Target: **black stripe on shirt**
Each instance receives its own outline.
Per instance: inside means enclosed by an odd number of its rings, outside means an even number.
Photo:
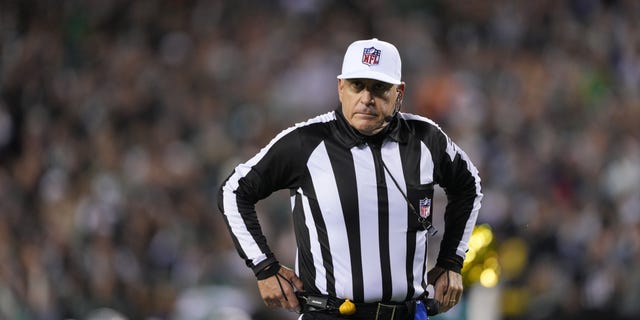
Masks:
[[[418,209],[414,200],[415,196],[410,194],[413,190],[412,186],[417,186],[420,182],[420,159],[421,153],[419,141],[411,139],[409,143],[399,145],[404,178],[408,197],[413,203],[413,206]],[[416,248],[416,230],[409,227],[407,231],[406,240],[406,246],[407,250],[406,259],[406,279],[408,286],[406,300],[412,299],[415,293],[415,289],[413,285],[414,277],[413,270],[413,266]],[[409,205],[407,205],[407,226],[410,226],[415,222],[411,219],[417,219],[414,212],[413,213]]]
[[[345,222],[347,233],[351,266],[353,293],[353,297],[354,301],[364,301],[364,296],[363,269],[361,254],[361,247],[357,185],[353,156],[349,150],[333,143],[327,143],[326,146],[334,176],[335,177]]]
[[[306,181],[310,181],[303,186],[303,188],[308,194],[309,204],[315,224],[319,243],[322,244],[327,244],[320,246],[324,268],[326,269],[327,293],[332,296],[336,296],[335,283],[335,277],[332,259],[331,250],[329,247],[329,239],[325,222],[322,216],[322,212],[319,206],[313,183],[311,183],[311,177]],[[308,176],[309,172],[307,172]]]
[[[308,252],[308,255],[302,254],[298,254],[298,268],[303,285],[305,291],[318,292],[319,290],[315,284],[316,282],[316,272],[307,272],[310,270],[315,270],[312,251],[311,250],[311,241],[309,235],[309,231],[306,225],[305,215],[302,200],[302,195],[293,190],[292,191],[294,197],[293,219],[294,229],[296,240],[298,247],[298,252]]]
[[[378,202],[379,241],[382,279],[383,288],[382,289],[382,301],[390,301],[392,294],[392,280],[390,260],[389,227],[389,212],[388,195],[386,186],[385,171],[382,162],[382,157],[380,147],[381,146],[370,144],[374,160],[376,175],[377,192]]]

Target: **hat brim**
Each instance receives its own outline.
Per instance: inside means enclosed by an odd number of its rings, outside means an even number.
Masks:
[[[383,73],[378,72],[370,70],[364,70],[360,71],[346,74],[341,74],[336,77],[339,79],[359,79],[357,78],[366,79],[373,79],[392,84],[398,85],[402,83],[399,79],[395,79]]]

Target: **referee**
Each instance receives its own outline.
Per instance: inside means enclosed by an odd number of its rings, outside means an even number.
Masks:
[[[302,314],[300,319],[426,319],[427,284],[433,285],[440,312],[446,312],[459,301],[463,291],[461,270],[471,232],[474,228],[482,197],[478,172],[465,153],[430,119],[400,111],[406,85],[401,79],[401,61],[399,53],[392,44],[375,39],[354,41],[347,49],[337,84],[340,107],[284,130],[251,159],[237,166],[220,188],[218,204],[239,253],[256,275],[258,288],[266,305],[271,308],[285,308]],[[261,230],[254,204],[280,189],[290,189],[293,223],[297,247],[295,271],[280,265]],[[445,189],[448,200],[444,215],[445,228],[435,268],[426,272],[428,235],[435,231],[431,225],[434,183]]]

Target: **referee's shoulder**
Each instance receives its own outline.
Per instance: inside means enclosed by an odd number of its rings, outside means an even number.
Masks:
[[[334,111],[333,111],[315,116],[307,120],[296,123],[285,131],[289,131],[298,135],[306,138],[317,137],[321,137],[325,136],[330,132],[332,127],[331,124],[336,121],[336,116]]]
[[[309,119],[305,121],[299,122],[294,125],[295,128],[303,128],[316,125],[323,125],[327,124],[336,120],[336,116],[335,111],[331,111],[326,113],[318,115]]]
[[[434,130],[442,132],[444,131],[441,128],[436,122],[429,118],[421,115],[410,113],[401,112],[399,114],[401,119],[405,121],[409,127],[415,130]]]
[[[327,112],[329,113],[322,114],[301,122],[296,123],[278,133],[271,141],[267,148],[275,144],[289,146],[300,146],[301,141],[304,140],[308,142],[312,142],[325,137],[330,130],[328,125],[332,122],[336,120],[334,112]]]

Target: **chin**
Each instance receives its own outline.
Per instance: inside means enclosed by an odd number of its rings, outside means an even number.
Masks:
[[[356,128],[361,134],[366,135],[372,135],[376,133],[377,128],[369,127],[363,127],[359,128]]]
[[[356,121],[351,125],[362,134],[367,135],[371,135],[376,134],[374,133],[378,131],[385,125],[383,125],[378,121],[364,120],[366,121]]]

